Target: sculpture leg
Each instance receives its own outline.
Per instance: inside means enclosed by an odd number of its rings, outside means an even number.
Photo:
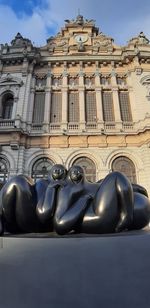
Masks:
[[[34,222],[33,215],[36,217],[35,213],[34,204],[35,199],[34,201],[32,190],[32,181],[30,182],[23,176],[16,176],[6,183],[2,190],[2,207],[4,219],[7,231],[12,232],[30,231],[34,226],[35,220]]]
[[[111,174],[107,175],[105,179],[100,183],[100,186],[93,201],[93,206],[89,208],[85,214],[82,225],[82,232],[91,233],[109,233],[117,231],[118,232],[127,229],[131,225],[133,218],[133,193],[131,185],[127,178],[119,172],[112,172]]]
[[[119,232],[126,229],[129,229],[133,221],[133,217],[134,201],[133,191],[131,183],[128,180],[123,174],[119,173],[116,172],[116,186],[118,198],[118,204],[120,212],[120,219],[118,224],[116,228],[116,231]]]

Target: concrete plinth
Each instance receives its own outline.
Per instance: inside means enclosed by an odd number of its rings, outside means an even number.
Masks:
[[[100,308],[108,308],[112,307],[119,308],[150,308],[150,232],[141,232],[115,236],[64,237],[38,238],[4,237],[0,239],[0,308]]]

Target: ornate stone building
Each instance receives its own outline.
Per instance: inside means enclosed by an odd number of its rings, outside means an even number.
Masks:
[[[19,32],[10,44],[1,45],[0,54],[0,179],[4,181],[15,174],[22,173],[37,178],[47,175],[51,167],[55,163],[65,164],[67,168],[74,164],[79,164],[83,166],[89,181],[97,180],[104,177],[113,170],[119,170],[123,172],[133,181],[145,186],[150,194],[150,48],[149,41],[142,32],[136,37],[131,39],[125,47],[116,46],[113,39],[100,32],[93,20],[86,20],[79,14],[75,20],[65,20],[65,26],[57,35],[48,39],[46,45],[40,48],[34,47],[30,40],[22,37]]]

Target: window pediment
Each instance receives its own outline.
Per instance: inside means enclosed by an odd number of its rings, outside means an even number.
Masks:
[[[18,86],[22,86],[23,84],[23,82],[20,78],[12,76],[11,74],[7,74],[7,76],[1,78],[0,81],[0,87],[3,86],[1,87],[8,86],[14,86],[12,85]]]

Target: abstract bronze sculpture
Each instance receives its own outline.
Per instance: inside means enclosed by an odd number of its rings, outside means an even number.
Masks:
[[[146,191],[142,186],[130,183],[128,179],[122,174],[118,172],[113,172],[107,175],[105,179],[99,182],[93,183],[88,182],[85,178],[83,169],[78,166],[73,166],[67,171],[65,167],[61,165],[54,165],[51,170],[47,180],[42,179],[35,182],[29,177],[22,175],[15,176],[5,184],[0,193],[0,231],[1,235],[5,231],[12,233],[29,232],[49,232],[54,231],[61,235],[72,232],[97,234],[118,232],[126,230],[139,229],[143,228],[149,223],[150,217],[150,202]]]

